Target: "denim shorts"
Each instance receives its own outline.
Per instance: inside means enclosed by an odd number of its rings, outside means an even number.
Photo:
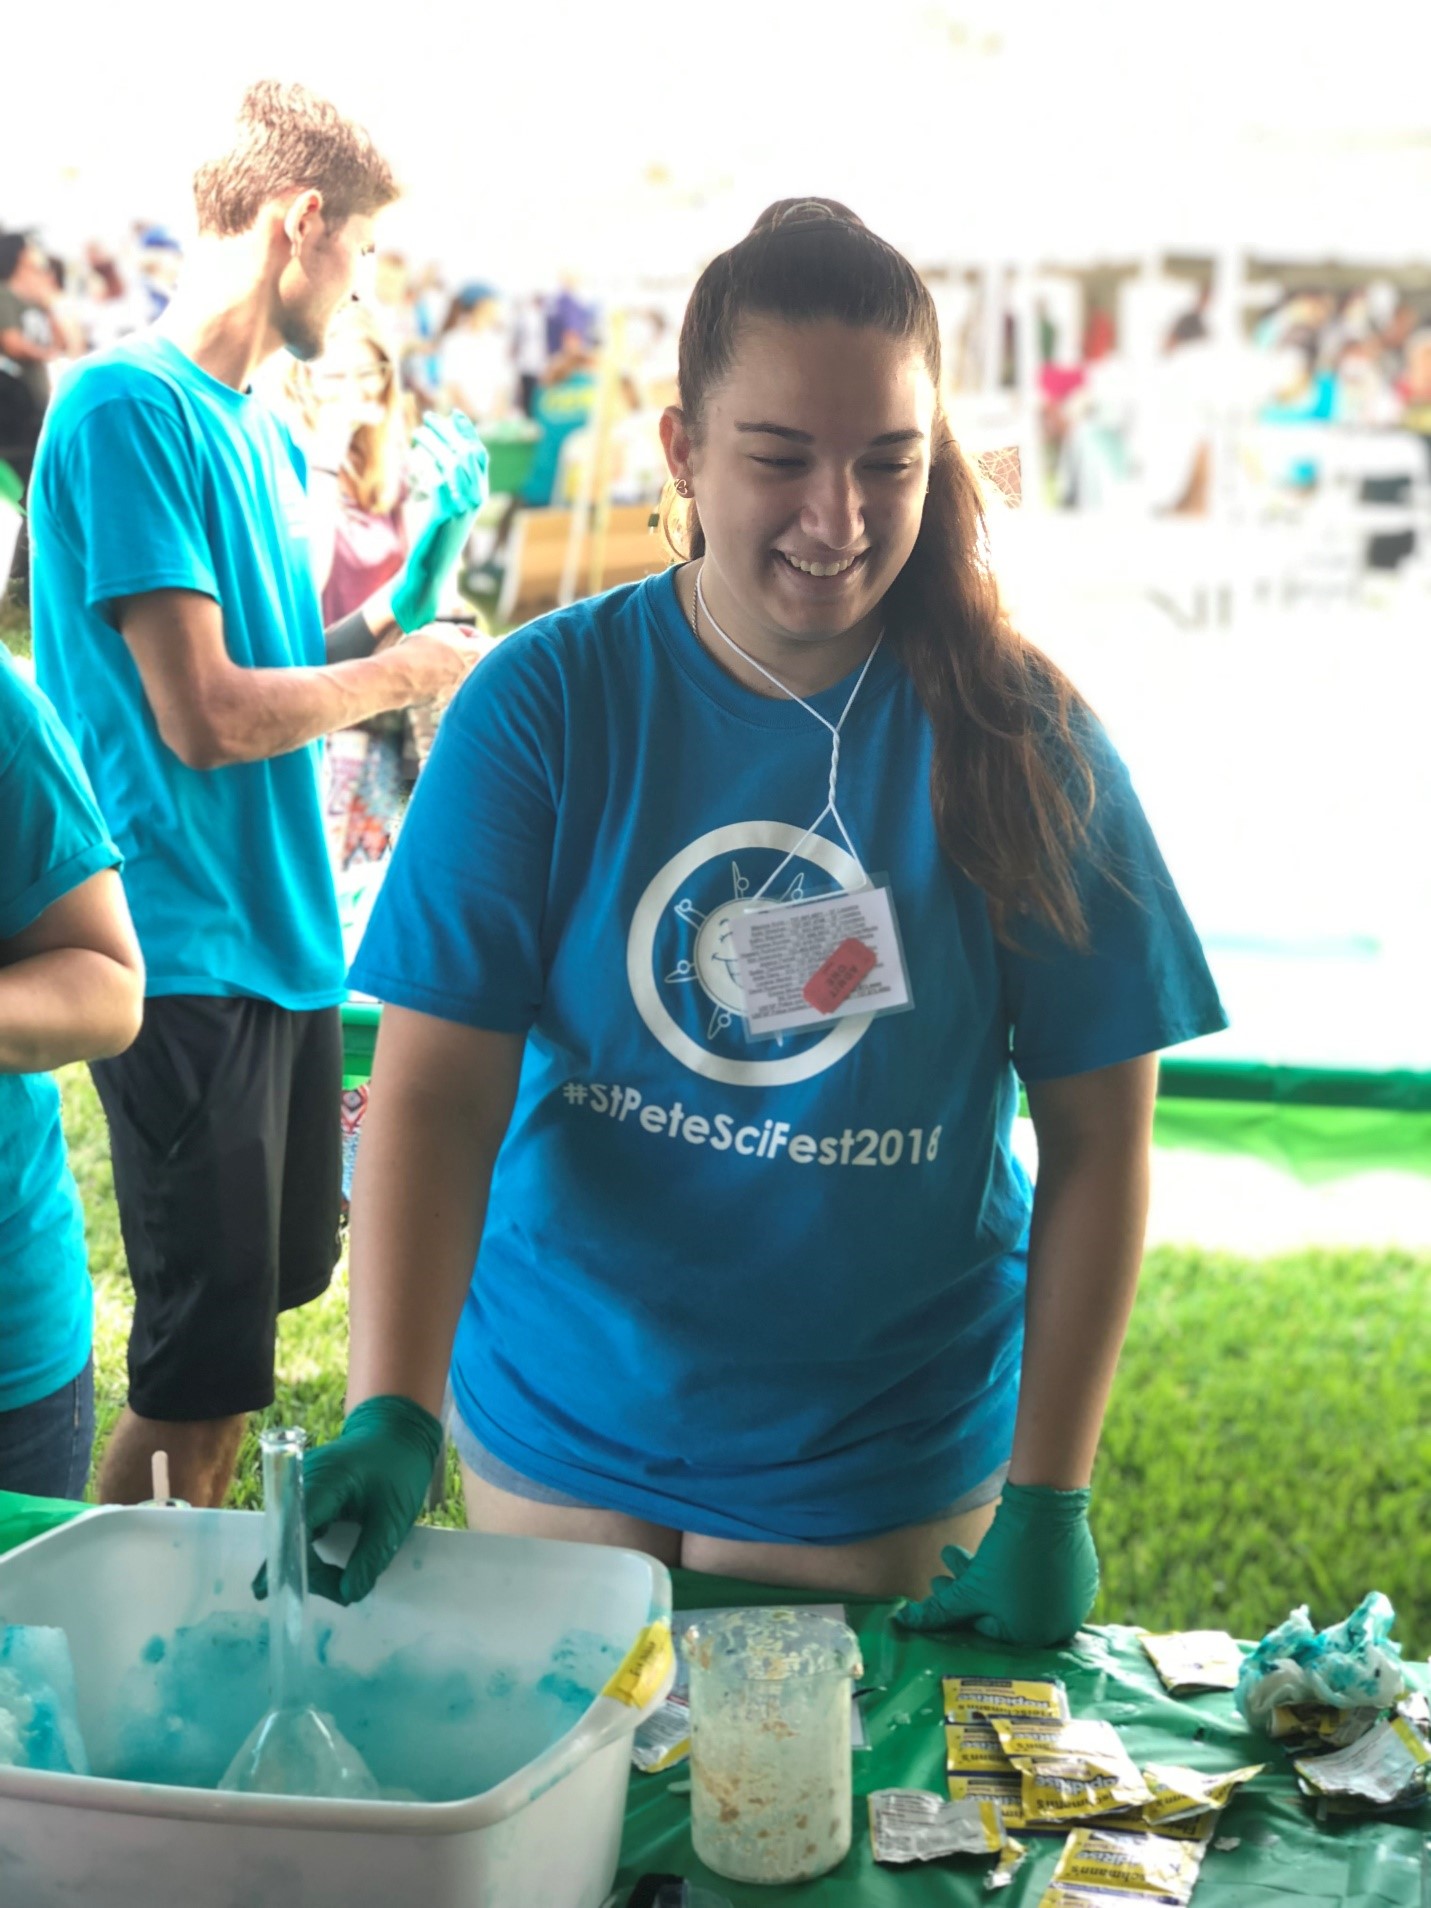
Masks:
[[[45,1497],[82,1500],[88,1479],[94,1435],[93,1360],[73,1380],[41,1399],[9,1411],[0,1411],[0,1490]]]
[[[481,1481],[515,1496],[537,1503],[577,1509],[591,1508],[588,1502],[530,1479],[506,1465],[480,1442],[454,1406],[447,1413],[449,1436],[463,1464]],[[979,1483],[956,1499],[937,1516],[955,1516],[983,1507],[999,1496],[1006,1480],[1009,1466],[1005,1461]]]

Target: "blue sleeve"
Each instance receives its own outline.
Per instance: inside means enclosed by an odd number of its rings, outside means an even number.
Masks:
[[[1089,845],[1077,875],[1089,931],[1089,949],[1074,951],[1039,923],[1018,923],[1019,951],[1000,947],[1014,1064],[1024,1081],[1039,1082],[1110,1066],[1224,1028],[1228,1022],[1197,936],[1173,884],[1122,761],[1098,730],[1090,739],[1097,794]]]
[[[0,857],[0,939],[9,939],[31,925],[54,902],[103,869],[120,865],[121,858],[102,821],[79,757],[47,699],[23,680],[8,661],[0,658],[0,826],[4,829],[5,851]]]
[[[195,450],[180,418],[161,400],[125,393],[102,399],[73,425],[61,455],[62,480],[54,493],[83,564],[86,605],[102,613],[113,600],[147,591],[173,588],[193,590],[217,599],[219,594],[205,519],[202,480]]]
[[[510,639],[479,664],[443,717],[431,757],[421,776],[349,980],[354,988],[388,1002],[448,1020],[495,1032],[525,1033],[543,1002],[545,968],[543,935],[556,821],[565,720],[561,686],[536,645],[521,637]]]

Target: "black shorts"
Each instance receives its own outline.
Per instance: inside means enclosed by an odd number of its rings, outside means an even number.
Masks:
[[[208,1421],[260,1409],[273,1402],[276,1316],[323,1293],[337,1261],[341,1182],[340,1108],[342,1039],[338,1008],[294,1012],[255,998],[174,995],[147,999],[142,1031],[129,1051],[90,1067],[109,1123],[116,1196],[136,1302],[129,1354],[129,1404],[142,1417],[163,1421]]]

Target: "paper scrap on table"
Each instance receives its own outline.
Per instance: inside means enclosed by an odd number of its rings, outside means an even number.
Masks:
[[[1139,1641],[1165,1686],[1173,1694],[1236,1689],[1244,1654],[1235,1639],[1227,1631],[1197,1630],[1171,1633],[1139,1632]]]

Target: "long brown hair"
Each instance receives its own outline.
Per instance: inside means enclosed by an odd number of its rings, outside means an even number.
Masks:
[[[378,317],[368,306],[353,301],[340,307],[331,324],[327,341],[330,346],[346,331],[368,345],[389,373],[382,400],[383,420],[358,425],[339,473],[339,485],[361,510],[371,515],[387,515],[395,509],[402,496],[406,450],[414,419],[400,381],[397,356]],[[285,382],[285,398],[295,406],[307,430],[314,428],[318,413],[318,400],[309,363],[291,359]]]
[[[911,676],[934,731],[931,806],[942,851],[986,896],[995,933],[1013,946],[1019,917],[1037,919],[1074,948],[1089,945],[1075,862],[1090,840],[1096,781],[1083,743],[1091,713],[1057,665],[1011,627],[988,561],[987,533],[979,480],[956,443],[941,405],[933,429],[929,488],[916,545],[885,599],[888,639]],[[679,396],[687,430],[699,445],[704,400],[729,370],[743,319],[759,315],[798,324],[828,319],[875,328],[918,345],[937,392],[942,388],[939,323],[931,294],[911,264],[838,201],[780,200],[761,214],[749,235],[706,267],[688,301],[679,341]],[[667,486],[660,523],[676,557],[701,556],[706,544],[694,502],[685,503]]]

